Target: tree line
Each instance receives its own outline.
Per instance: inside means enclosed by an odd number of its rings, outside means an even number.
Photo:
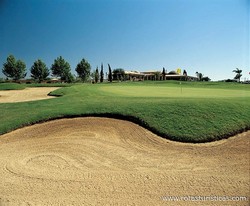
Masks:
[[[70,64],[61,56],[58,56],[54,61],[49,70],[45,63],[40,59],[36,60],[30,68],[31,78],[38,82],[41,82],[45,80],[49,77],[50,73],[55,77],[60,78],[61,82],[65,82],[70,83],[76,80],[71,72]],[[26,65],[23,61],[19,59],[17,60],[13,55],[9,55],[6,61],[3,65],[2,73],[8,78],[12,78],[15,81],[25,78],[27,74],[26,69]],[[79,78],[84,82],[90,79],[95,83],[104,81],[104,77],[103,64],[101,66],[100,73],[98,66],[91,74],[91,66],[87,60],[83,58],[77,65],[75,69]],[[112,71],[110,64],[108,64],[108,71],[107,78],[110,83],[114,80],[118,80],[121,81],[126,80],[125,73],[124,69],[119,68]],[[200,72],[196,72],[197,80],[200,81],[210,81],[210,78],[206,77]],[[236,68],[233,72],[237,75],[233,78],[239,82],[242,75],[242,70]],[[164,66],[162,72],[156,72],[156,79],[160,79],[161,74],[164,81],[166,76],[167,72]],[[187,77],[187,73],[185,69],[182,76]],[[172,74],[170,72],[167,74]]]
[[[74,77],[71,71],[70,65],[62,56],[58,56],[54,61],[49,70],[45,63],[40,59],[36,60],[33,64],[30,69],[31,77],[38,82],[42,82],[48,78],[51,73],[55,77],[60,78],[60,81],[70,83],[74,81]],[[27,74],[26,65],[22,60],[16,59],[13,55],[9,55],[6,61],[3,65],[2,71],[5,76],[12,79],[16,81],[26,77]],[[87,60],[83,58],[77,65],[75,69],[79,77],[83,82],[87,81],[91,76],[95,82],[103,82],[104,79],[103,64],[101,64],[100,74],[97,66],[96,70],[91,74],[91,66]],[[109,74],[109,81],[113,82],[112,81],[112,71],[110,65],[108,64],[110,76]]]

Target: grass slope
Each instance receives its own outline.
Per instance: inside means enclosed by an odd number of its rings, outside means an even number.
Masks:
[[[0,90],[21,90],[26,88],[26,85],[22,84],[12,83],[0,83]]]
[[[78,116],[107,116],[128,119],[148,128],[152,131],[162,136],[173,140],[185,142],[201,142],[212,141],[227,137],[236,133],[250,128],[250,86],[248,85],[221,83],[204,83],[182,82],[182,85],[178,82],[164,81],[166,82],[142,82],[103,84],[77,84],[70,87],[64,87],[51,93],[60,97],[53,99],[30,102],[16,103],[8,103],[0,104],[0,116],[1,120],[0,129],[1,134],[25,125],[56,118]]]
[[[71,85],[69,84],[54,83],[48,84],[27,84],[11,83],[0,83],[0,91],[3,90],[20,90],[24,89],[28,87],[67,87]]]

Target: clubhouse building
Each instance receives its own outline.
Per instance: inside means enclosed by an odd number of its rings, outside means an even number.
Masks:
[[[162,72],[158,71],[148,71],[144,72],[134,71],[125,71],[125,74],[126,80],[135,81],[154,80],[177,80],[192,81],[196,81],[199,79],[196,77],[190,76],[189,77],[185,71],[182,75],[178,70],[176,71],[172,71],[170,72],[165,74],[165,76],[163,76]]]

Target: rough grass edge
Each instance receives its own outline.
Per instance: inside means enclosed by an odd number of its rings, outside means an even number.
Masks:
[[[165,133],[161,132],[155,128],[150,126],[149,124],[142,119],[138,117],[128,115],[124,115],[119,113],[91,113],[87,114],[81,114],[73,115],[67,114],[69,115],[62,115],[54,117],[47,118],[23,124],[21,126],[5,132],[6,133],[0,133],[0,135],[2,135],[21,128],[37,124],[41,124],[45,122],[48,122],[56,120],[65,119],[71,119],[83,117],[100,117],[111,118],[121,120],[129,121],[138,125],[148,130],[162,138],[173,141],[177,142],[186,143],[195,143],[193,144],[202,143],[207,143],[221,140],[230,138],[230,137],[246,132],[250,130],[250,125],[223,135],[218,135],[213,137],[209,137],[206,139],[194,141],[189,139],[185,139],[174,136],[169,135]]]

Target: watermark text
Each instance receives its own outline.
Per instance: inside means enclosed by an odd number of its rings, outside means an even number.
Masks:
[[[232,201],[236,202],[243,201],[248,201],[248,197],[244,196],[219,196],[215,195],[207,196],[198,196],[189,195],[185,196],[164,196],[161,198],[165,201]]]

